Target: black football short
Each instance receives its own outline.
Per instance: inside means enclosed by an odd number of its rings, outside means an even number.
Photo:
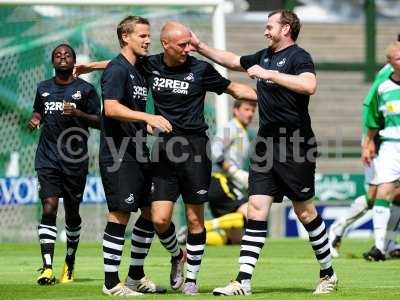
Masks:
[[[75,176],[66,174],[58,169],[48,168],[41,168],[37,169],[37,173],[39,185],[39,196],[41,200],[51,197],[63,198],[65,202],[71,201],[75,203],[79,203],[83,200],[83,195],[86,183],[86,175]]]
[[[216,218],[227,214],[232,213],[237,211],[239,207],[246,203],[248,200],[247,198],[243,198],[239,199],[232,189],[232,186],[229,182],[226,177],[221,174],[217,175],[213,174],[211,178],[211,181],[209,189],[209,207],[211,211],[213,217]]]
[[[100,171],[108,208],[110,212],[116,211],[135,212],[141,207],[145,207],[150,205],[149,199],[151,187],[151,165],[148,163],[141,163],[134,161],[123,161],[118,168],[114,168],[113,163],[109,162],[100,162]]]
[[[201,204],[208,201],[208,192],[211,175],[211,162],[209,158],[209,150],[208,137],[204,135],[195,135],[191,136],[176,136],[160,138],[155,143],[152,150],[153,178],[154,188],[152,194],[152,201],[165,200],[175,202],[181,194],[184,202],[190,204]]]
[[[317,154],[317,148],[315,144],[310,144],[302,143],[296,146],[289,142],[280,143],[276,142],[266,142],[265,139],[258,136],[255,149],[251,156],[249,179],[249,195],[266,195],[274,197],[274,202],[282,202],[283,196],[287,196],[291,201],[305,201],[315,196],[315,171],[316,165],[315,161]]]

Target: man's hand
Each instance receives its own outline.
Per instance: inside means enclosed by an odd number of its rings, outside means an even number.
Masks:
[[[362,162],[367,165],[370,166],[373,159],[376,155],[376,149],[375,144],[372,140],[372,142],[368,142],[364,143],[362,150]]]
[[[191,44],[190,50],[195,52],[199,52],[198,51],[200,47],[201,42],[199,38],[195,35],[195,33],[191,31],[191,33],[190,31],[191,35],[190,46]]]
[[[63,101],[63,114],[65,115],[72,116],[74,117],[79,116],[79,110],[77,109],[75,104],[70,102]]]
[[[163,132],[165,132],[170,133],[172,130],[172,126],[168,120],[161,116],[157,115],[149,115],[148,119],[146,121],[147,124],[155,129],[156,128],[157,128]]]
[[[31,130],[39,129],[40,125],[41,118],[37,117],[39,116],[33,115],[31,119],[28,124],[28,128]]]
[[[74,67],[73,71],[73,75],[75,78],[83,74],[89,73],[95,70],[91,67],[90,63],[82,63],[80,64],[75,64]]]
[[[258,79],[268,80],[272,80],[272,77],[278,72],[276,71],[267,70],[258,65],[254,65],[247,70],[248,76],[253,79],[260,78]]]
[[[148,124],[146,126],[146,130],[148,134],[153,135],[154,130],[153,127]]]

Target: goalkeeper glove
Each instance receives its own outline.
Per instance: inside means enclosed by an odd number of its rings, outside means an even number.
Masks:
[[[227,172],[230,178],[236,186],[240,189],[248,189],[248,183],[249,173],[237,167],[236,165],[232,164],[231,164],[227,170]]]

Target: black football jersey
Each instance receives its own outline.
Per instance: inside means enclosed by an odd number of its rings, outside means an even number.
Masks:
[[[207,91],[213,92],[220,94],[224,92],[230,83],[230,81],[219,74],[212,65],[207,62],[188,56],[186,62],[182,65],[175,67],[168,67],[163,60],[163,54],[157,54],[143,59],[143,65],[148,82],[154,101],[156,114],[162,115],[170,122],[173,128],[173,134],[183,135],[200,134],[204,134],[208,127],[205,121],[204,114],[204,102]]]
[[[290,132],[300,129],[300,136],[309,137],[313,136],[308,108],[310,96],[294,92],[271,81],[259,79],[257,83],[257,91],[259,104],[260,124],[260,135],[270,136],[279,133],[283,128]],[[276,52],[268,48],[251,55],[242,56],[240,59],[241,66],[246,70],[257,64],[268,70],[275,70],[287,74],[298,75],[305,72],[315,73],[313,61],[310,55],[303,49],[294,44],[286,48]]]
[[[63,101],[70,102],[78,109],[88,114],[100,114],[100,101],[94,87],[87,82],[79,78],[73,80],[70,84],[64,85],[57,84],[54,78],[38,83],[33,110],[41,115],[41,133],[35,159],[35,169],[48,168],[54,168],[69,174],[78,175],[87,173],[88,167],[87,142],[89,134],[87,122],[77,117],[63,115]]]

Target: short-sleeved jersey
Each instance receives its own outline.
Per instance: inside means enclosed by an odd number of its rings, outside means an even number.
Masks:
[[[380,129],[379,133],[381,141],[396,141],[400,142],[400,82],[393,80],[390,76],[390,78],[381,83],[378,87],[378,96],[377,105],[375,106],[370,105],[369,114],[367,120],[367,128]]]
[[[35,169],[50,168],[57,169],[67,174],[80,175],[87,174],[88,168],[87,145],[87,140],[89,135],[87,122],[77,117],[63,115],[63,101],[69,102],[74,104],[76,108],[88,114],[100,115],[100,101],[94,87],[87,82],[79,78],[66,85],[61,85],[56,83],[54,78],[38,83],[38,85],[33,110],[41,115],[41,133],[35,159]]]
[[[142,74],[140,63],[133,65],[120,53],[107,66],[101,78],[101,86],[103,103],[106,99],[115,100],[132,110],[144,112],[146,108],[147,94],[147,84],[145,79]],[[115,160],[115,152],[119,152],[124,155],[120,159],[127,161],[137,161],[139,157],[148,158],[149,152],[145,142],[146,134],[146,124],[143,122],[126,122],[111,118],[106,116],[103,108],[101,123],[100,150],[100,161],[109,162]],[[112,149],[113,145],[116,148]]]
[[[257,83],[257,92],[259,104],[260,124],[259,134],[263,136],[274,136],[278,134],[281,128],[285,128],[289,132],[300,130],[300,135],[304,137],[310,137],[314,136],[311,127],[311,122],[308,110],[310,95],[300,94],[279,85],[271,81],[259,79]],[[257,64],[266,69],[292,75],[298,75],[306,72],[315,73],[314,66],[311,56],[303,49],[295,45],[293,45],[276,52],[269,48],[264,49],[252,55],[242,56],[240,59],[241,66],[246,70]]]
[[[212,141],[212,155],[214,161],[218,161],[222,156],[223,160],[235,165],[238,168],[242,169],[246,169],[248,162],[250,147],[250,140],[247,128],[243,127],[243,125],[235,118],[233,118],[224,126],[218,129],[216,134]],[[219,164],[213,164],[213,172],[221,172],[222,170]]]
[[[366,96],[364,99],[363,103],[362,120],[362,132],[363,136],[365,136],[368,130],[367,124],[367,120],[369,113],[368,114],[369,108],[370,106],[377,107],[378,94],[378,88],[381,83],[388,79],[393,72],[393,67],[389,64],[387,64],[379,71]]]
[[[176,67],[169,67],[164,63],[163,54],[149,56],[142,61],[149,86],[151,90],[155,105],[155,113],[163,116],[170,122],[173,128],[173,134],[182,135],[203,134],[208,128],[204,116],[204,102],[207,91],[213,92],[220,94],[224,92],[230,83],[230,81],[219,74],[212,65],[204,61],[188,56],[186,61],[183,65]]]

